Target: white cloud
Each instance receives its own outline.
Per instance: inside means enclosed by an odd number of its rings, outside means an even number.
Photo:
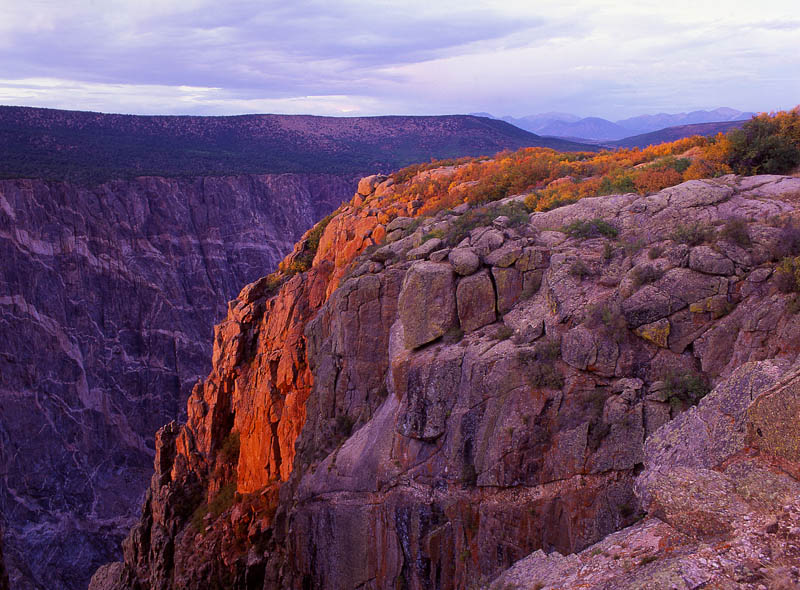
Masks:
[[[0,1],[0,63],[4,63],[0,102],[121,112],[226,113],[262,111],[331,114],[434,113],[484,111],[518,116],[546,110],[571,110],[580,114],[614,117],[658,110],[679,110],[723,105],[755,110],[792,105],[800,94],[799,22],[793,2],[766,0],[760,3],[713,0],[642,0],[624,4],[609,0],[565,0],[561,2],[421,0],[359,0],[278,2],[274,0],[83,0]]]

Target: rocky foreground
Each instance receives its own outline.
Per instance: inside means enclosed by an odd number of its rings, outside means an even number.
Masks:
[[[712,180],[691,181],[646,197],[633,194],[591,198],[547,212],[526,214],[519,196],[480,208],[463,205],[424,219],[412,219],[419,204],[399,201],[389,178],[369,178],[323,230],[310,271],[274,274],[245,287],[216,331],[212,373],[191,394],[186,425],[169,424],[157,434],[155,469],[141,519],[124,544],[125,561],[100,568],[91,589],[244,588],[686,588],[790,588],[797,583],[798,449],[794,428],[798,407],[800,321],[794,258],[800,253],[800,178],[728,176]],[[309,251],[310,233],[283,264],[284,271]]]

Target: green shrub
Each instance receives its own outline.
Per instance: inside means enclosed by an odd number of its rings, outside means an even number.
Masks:
[[[236,496],[236,484],[234,481],[223,486],[208,505],[208,510],[210,514],[216,518],[229,509],[234,503]]]
[[[320,240],[326,228],[330,222],[336,215],[339,211],[335,211],[316,224],[310,231],[303,244],[303,249],[284,270],[287,274],[292,275],[304,272],[310,269],[318,249]]]
[[[239,460],[238,459],[240,450],[240,437],[239,432],[231,431],[223,441],[218,454],[219,459],[220,459],[226,463],[231,464]]]
[[[720,232],[720,237],[730,242],[743,247],[751,246],[751,239],[746,221],[740,218],[732,218],[727,221]]]
[[[713,230],[706,225],[698,222],[687,224],[680,224],[675,228],[670,237],[674,241],[678,243],[683,243],[693,247],[709,241],[713,238]]]
[[[741,129],[731,131],[728,135],[731,143],[731,150],[728,157],[728,163],[736,173],[745,175],[766,174],[783,174],[789,172],[800,163],[800,150],[791,137],[787,137],[781,134],[781,129],[779,123],[767,116],[760,116],[747,121]]]
[[[336,417],[336,424],[335,428],[337,434],[346,438],[349,437],[352,431],[355,421],[353,417],[347,414],[341,414]]]
[[[494,339],[502,341],[507,340],[511,337],[514,333],[513,329],[503,324],[496,328],[493,335]]]
[[[627,174],[624,174],[613,177],[607,176],[603,177],[599,188],[598,195],[625,194],[635,192],[636,188],[633,178]]]
[[[519,201],[514,202],[492,207],[487,206],[469,210],[454,220],[443,234],[442,237],[449,245],[454,246],[467,237],[472,230],[481,227],[489,226],[497,217],[504,216],[509,217],[510,227],[517,227],[527,223],[529,212],[525,204]]]
[[[604,220],[599,218],[589,220],[576,220],[564,227],[562,231],[573,237],[581,238],[582,239],[602,236],[609,238],[616,238],[618,234],[618,229]]]
[[[570,267],[569,274],[582,280],[592,274],[591,271],[585,263],[580,259],[576,259]]]
[[[597,304],[591,307],[583,322],[588,327],[594,329],[600,329],[617,342],[622,341],[627,333],[628,326],[619,304],[612,302]]]
[[[777,265],[775,275],[777,285],[780,291],[785,293],[800,292],[800,257],[786,257]]]
[[[688,405],[696,405],[710,390],[707,380],[700,374],[691,371],[683,372],[677,372],[671,371],[664,377],[665,386],[664,390],[667,396],[668,401],[672,404],[679,402]]]

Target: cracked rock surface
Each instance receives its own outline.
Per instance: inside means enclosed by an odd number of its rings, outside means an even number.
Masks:
[[[766,576],[748,561],[763,534],[781,536],[792,551],[794,468],[798,446],[782,434],[795,410],[792,391],[800,323],[790,294],[780,292],[774,270],[797,210],[800,179],[788,177],[728,178],[693,181],[648,196],[626,195],[591,198],[519,221],[498,218],[449,243],[449,233],[465,207],[415,222],[401,221],[387,237],[381,204],[391,202],[391,189],[381,184],[346,208],[326,227],[311,271],[294,277],[272,295],[247,286],[217,331],[213,372],[191,397],[188,424],[162,430],[163,449],[140,521],[126,543],[125,564],[99,572],[91,588],[327,588],[464,588],[498,581],[494,587],[575,588],[565,582],[597,570],[596,588],[700,588],[736,559],[714,561],[714,551],[744,556],[731,584],[749,584],[748,576]],[[220,513],[191,524],[198,494],[211,505],[227,484],[239,492]],[[570,223],[603,219],[617,229],[616,237],[570,235]],[[732,219],[747,225],[747,242],[728,243],[723,230]],[[639,566],[654,574],[639,586],[620,586],[623,573]],[[234,433],[241,440],[238,455],[227,456],[220,450]],[[442,244],[419,250],[434,230]],[[773,481],[779,494],[770,501],[764,481]]]

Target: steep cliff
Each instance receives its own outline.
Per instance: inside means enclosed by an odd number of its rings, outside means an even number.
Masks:
[[[528,215],[520,196],[478,207],[465,204],[420,220],[406,217],[420,208],[388,179],[364,179],[355,198],[327,223],[306,235],[277,273],[245,287],[215,332],[212,374],[192,391],[186,425],[169,424],[158,433],[155,470],[142,515],[125,544],[125,562],[100,569],[91,588],[465,588],[487,583],[520,558],[540,549],[553,555],[577,552],[640,519],[645,509],[669,519],[646,492],[636,495],[634,481],[659,468],[645,442],[747,362],[770,359],[784,367],[796,360],[800,324],[791,257],[800,254],[800,231],[795,227],[800,178],[728,176],[713,180],[693,181],[645,197],[632,194],[584,199],[566,207]],[[307,272],[299,263],[314,256]]]
[[[183,414],[193,384],[210,369],[212,326],[225,316],[225,303],[245,284],[273,269],[306,229],[353,193],[354,179],[344,175],[282,175],[210,177],[179,180],[150,177],[111,182],[92,188],[66,183],[25,180],[0,181],[0,475],[0,510],[5,526],[5,555],[14,588],[85,588],[94,569],[118,555],[120,541],[137,516],[154,457],[154,433],[161,425]]]

